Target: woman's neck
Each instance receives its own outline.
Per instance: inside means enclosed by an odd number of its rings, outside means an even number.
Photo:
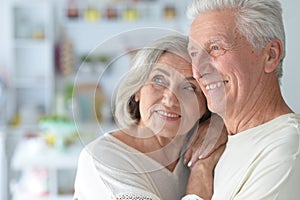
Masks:
[[[139,129],[122,131],[118,131],[112,134],[121,141],[135,149],[143,153],[162,165],[166,167],[168,170],[173,171],[179,159],[179,155],[185,139],[185,135],[177,136],[174,138],[170,138],[164,137],[159,134],[149,134],[149,130],[144,129]]]

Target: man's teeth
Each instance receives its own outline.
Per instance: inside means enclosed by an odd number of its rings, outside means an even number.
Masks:
[[[206,90],[211,90],[222,87],[223,85],[224,87],[225,82],[218,82],[216,83],[210,84],[206,86]]]
[[[169,113],[162,111],[157,111],[160,115],[167,116],[165,117],[176,118],[180,116],[178,115]]]

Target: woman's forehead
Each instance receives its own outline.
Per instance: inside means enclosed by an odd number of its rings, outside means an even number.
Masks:
[[[192,66],[191,62],[178,54],[171,53],[167,52],[168,53],[164,53],[158,60],[157,63],[158,67],[159,65],[163,66],[167,66],[174,69],[179,72],[181,73],[184,71],[190,71],[192,70]]]

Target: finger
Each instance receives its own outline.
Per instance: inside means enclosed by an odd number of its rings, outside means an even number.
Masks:
[[[213,152],[221,145],[227,142],[227,132],[225,128],[224,129],[224,124],[219,117],[214,117],[215,120],[211,120],[211,123],[203,142],[201,148],[201,150],[199,155],[199,159],[202,159],[207,157]]]
[[[212,156],[213,156],[215,160],[219,160],[219,159],[223,153],[226,147],[226,144],[222,144],[224,145],[221,145],[214,151]]]
[[[198,158],[199,159],[203,159],[207,157],[213,153],[220,145],[218,142],[219,140],[220,135],[217,133],[212,133],[216,135],[211,136],[207,134],[203,142],[199,151]]]
[[[199,154],[199,150],[203,142],[203,139],[204,137],[202,132],[201,131],[200,133],[198,128],[195,133],[195,136],[190,143],[190,144],[185,155],[186,162],[188,163],[187,166],[189,167],[199,158],[197,158]]]
[[[209,142],[208,140],[203,143],[203,151],[200,151],[199,155],[199,159],[204,159],[208,157],[209,156],[221,146],[226,144],[227,142],[227,133],[226,131],[226,135],[222,133],[218,136],[220,137],[212,138]]]
[[[193,156],[189,164],[188,162],[188,167],[193,168],[196,163],[202,161],[211,164],[207,165],[208,167],[213,169],[223,153],[226,147],[226,144],[223,144],[221,145],[213,151],[212,151],[208,157],[198,160],[198,158]]]
[[[201,150],[202,152],[202,145],[196,149],[193,153],[187,166],[190,167],[192,167],[194,164],[195,163],[199,160],[199,155]]]
[[[197,154],[198,155],[197,151],[196,153],[195,153],[192,155],[190,160],[187,165],[188,167],[192,167],[194,164],[195,163],[197,162],[198,158]]]
[[[192,156],[193,150],[192,152],[192,148],[191,148],[187,149],[187,150],[184,155],[184,165],[187,165],[190,161]]]

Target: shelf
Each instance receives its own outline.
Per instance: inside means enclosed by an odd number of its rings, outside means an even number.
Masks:
[[[50,169],[76,169],[79,155],[82,148],[80,144],[76,146],[72,146],[63,151],[50,147],[46,146],[42,141],[35,139],[29,139],[25,140],[22,140],[17,147],[12,158],[12,163],[11,167],[15,170],[22,170],[27,168],[38,167]]]
[[[170,29],[179,30],[183,28],[181,28],[181,24],[178,19],[168,20],[163,19],[161,20],[151,20],[141,19],[136,21],[114,20],[100,20],[95,22],[91,22],[84,20],[67,20],[65,23],[65,27],[69,28],[67,29],[84,30],[97,29],[102,31],[103,32],[110,32],[110,37],[114,34],[120,33],[124,31],[127,31],[132,29],[145,28],[149,27],[154,28],[159,28]]]
[[[14,41],[14,48],[24,48],[28,49],[30,48],[31,50],[35,48],[48,48],[52,46],[53,44],[53,42],[47,39],[37,40],[39,39],[24,38],[24,39],[19,38],[15,38]]]
[[[119,19],[111,19],[113,20],[105,19],[101,19],[97,21],[90,21],[83,19],[66,19],[64,20],[64,24],[72,26],[74,26],[81,25],[79,26],[86,25],[86,26],[93,25],[107,26],[126,25],[143,26],[147,25],[145,26],[156,24],[161,25],[166,24],[170,25],[178,23],[179,19],[176,18],[172,19],[167,19],[161,18],[163,19],[139,19],[131,21],[127,20]]]
[[[12,63],[11,61],[12,68],[11,72],[12,76],[12,87],[13,91],[12,96],[12,103],[11,116],[18,116],[18,112],[25,107],[29,106],[33,108],[43,108],[43,113],[51,113],[53,108],[54,90],[55,89],[54,76],[55,64],[54,66],[55,40],[55,20],[53,16],[55,9],[53,1],[43,0],[14,0],[10,2],[10,10],[12,26],[11,43]]]
[[[39,197],[35,197],[25,198],[25,199],[36,200],[71,200],[73,197],[73,195],[57,195],[59,196],[51,195],[53,196]],[[13,198],[13,200],[24,200],[24,198],[23,196],[18,196],[16,194]]]
[[[48,0],[13,0],[14,6],[17,7],[21,7],[21,8],[25,7],[36,8],[40,8],[42,6],[46,7],[47,5],[48,7]]]
[[[43,88],[47,87],[46,82],[47,84],[46,77],[42,76],[39,77],[29,78],[17,78],[17,79],[14,84],[14,88],[24,89],[28,89],[30,88],[35,89]]]
[[[98,124],[96,123],[83,123],[76,127],[78,132],[79,132],[78,141],[62,150],[47,146],[41,138],[24,139],[20,141],[15,150],[12,159],[11,166],[13,170],[22,170],[27,168],[38,167],[56,170],[73,169],[77,169],[77,162],[81,151],[84,146],[89,142],[95,139],[104,133],[116,129],[116,125],[110,122],[103,123]],[[29,128],[37,130],[39,128],[36,126],[30,126]]]
[[[59,149],[47,146],[42,138],[32,138],[30,139],[24,139],[19,142],[13,154],[10,166],[12,170],[21,172],[26,175],[21,177],[17,180],[11,182],[13,199],[16,200],[30,199],[35,200],[63,200],[72,199],[73,186],[74,182],[78,159],[82,146],[81,144],[73,144],[64,149]],[[47,184],[44,189],[35,193],[29,188],[34,186],[30,185],[27,189],[26,184],[43,184],[45,180],[47,180]],[[32,173],[36,170],[42,172],[46,170],[46,175],[37,175]],[[40,196],[31,196],[39,192],[46,195]],[[65,186],[67,182],[68,186]]]

